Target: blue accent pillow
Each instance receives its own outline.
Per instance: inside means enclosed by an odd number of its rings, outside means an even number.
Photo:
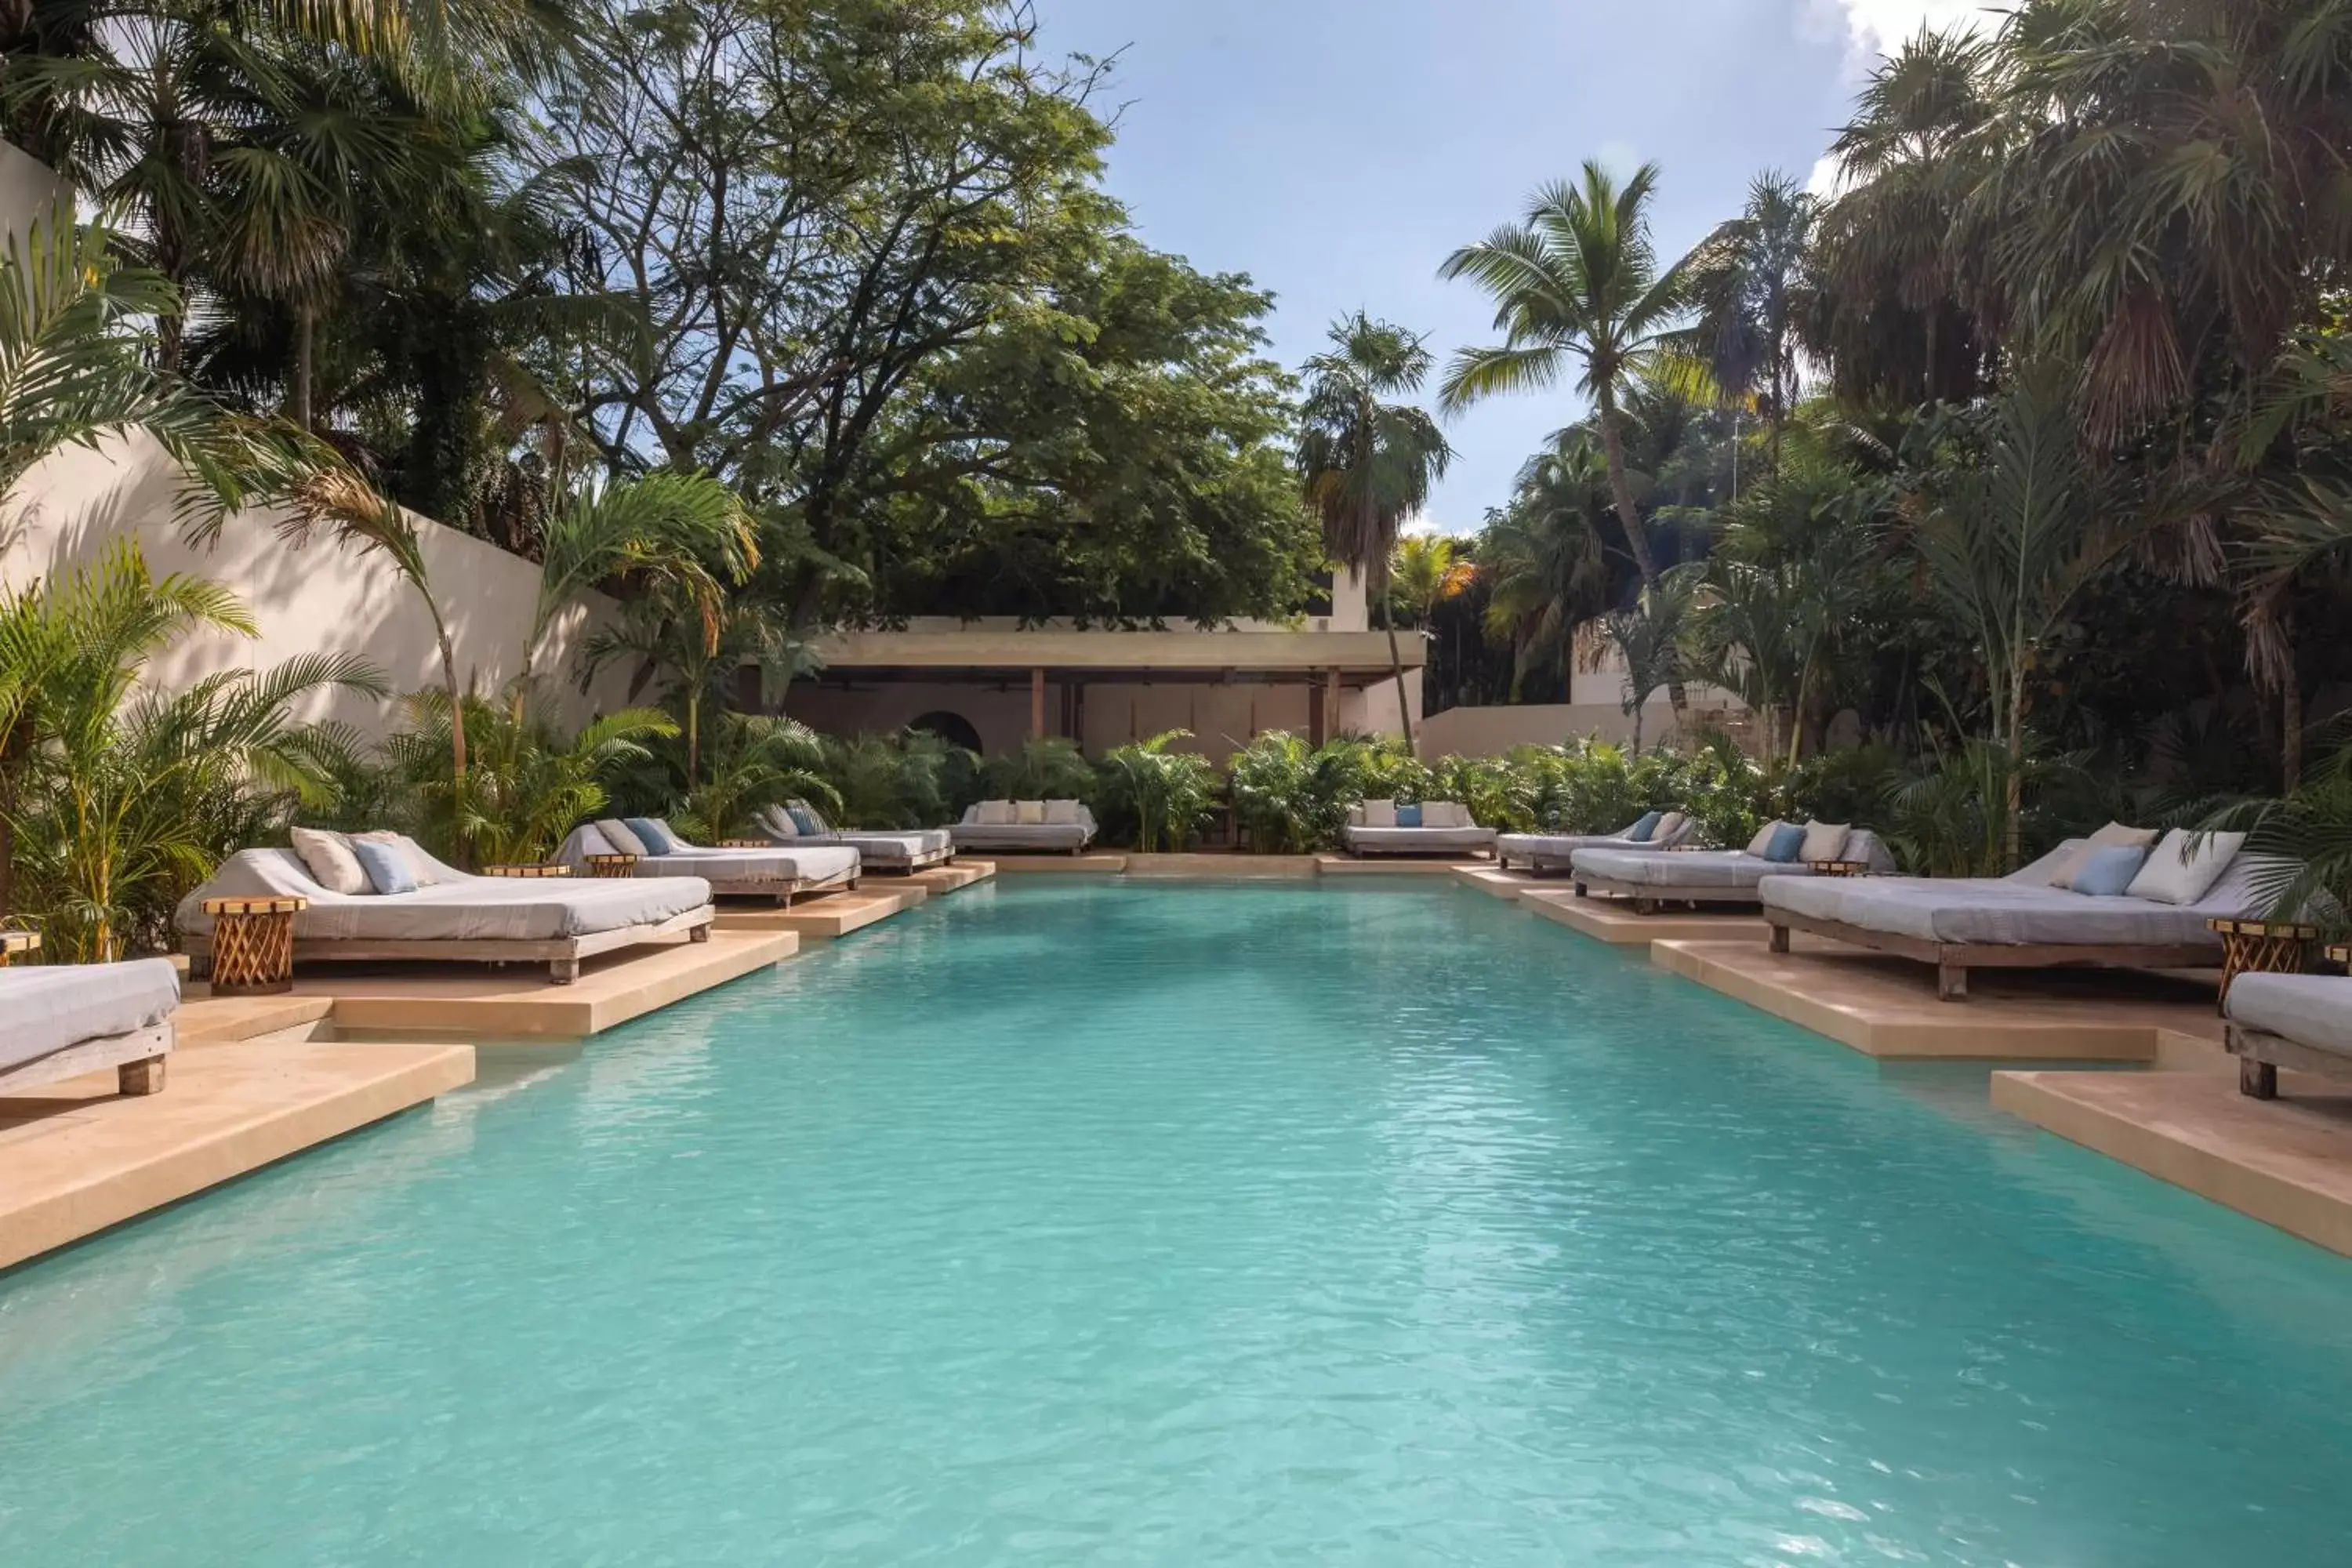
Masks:
[[[803,836],[821,836],[824,831],[818,822],[814,813],[803,805],[789,805],[783,809],[793,823],[797,833]]]
[[[2148,854],[2145,848],[2130,846],[2107,846],[2092,850],[2074,872],[2071,890],[2087,896],[2118,897],[2125,893],[2145,863]]]
[[[374,893],[382,896],[416,891],[417,883],[407,858],[397,847],[387,843],[354,838],[350,841],[352,853],[359,861]]]
[[[1635,842],[1647,842],[1651,840],[1663,818],[1663,814],[1655,809],[1644,814],[1630,829],[1627,836],[1630,840]]]
[[[677,841],[659,821],[647,818],[630,817],[622,819],[626,826],[640,839],[649,856],[665,856],[676,853],[678,847]]]
[[[1780,864],[1793,864],[1798,860],[1804,842],[1805,831],[1801,824],[1783,823],[1777,827],[1762,856],[1767,861]]]
[[[1423,809],[1420,804],[1401,804],[1396,808],[1397,826],[1417,828],[1423,826]]]

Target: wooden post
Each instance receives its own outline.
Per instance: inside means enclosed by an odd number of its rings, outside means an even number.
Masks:
[[[1043,667],[1034,668],[1031,673],[1031,713],[1030,734],[1033,739],[1042,739],[1046,735],[1045,700],[1046,672]]]
[[[1325,740],[1336,738],[1340,728],[1341,711],[1341,689],[1339,671],[1336,668],[1327,670],[1324,695],[1325,712],[1323,718]]]

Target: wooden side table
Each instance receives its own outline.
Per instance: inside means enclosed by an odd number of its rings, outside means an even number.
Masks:
[[[633,877],[640,857],[633,854],[614,852],[588,855],[585,858],[592,877],[602,879],[625,879]]]
[[[293,976],[294,917],[310,906],[306,897],[286,896],[256,898],[215,898],[203,900],[199,908],[215,921],[210,947],[210,990],[215,996],[276,994],[291,990]]]
[[[1802,862],[1814,876],[1834,878],[1852,878],[1867,877],[1873,874],[1870,863],[1863,860],[1829,859]]]
[[[725,838],[719,841],[718,847],[730,849],[767,849],[779,847],[770,840],[763,838]]]
[[[572,873],[572,867],[560,863],[512,863],[485,866],[482,874],[491,877],[513,879],[533,879],[568,878]]]
[[[2241,973],[2300,973],[2307,969],[2313,947],[2321,934],[2316,926],[2299,922],[2217,918],[2207,920],[2207,927],[2222,938],[2224,963],[2216,1007],[2225,1006],[2231,984]]]
[[[37,931],[8,929],[0,931],[0,968],[7,967],[13,958],[37,951],[41,945],[41,934]]]

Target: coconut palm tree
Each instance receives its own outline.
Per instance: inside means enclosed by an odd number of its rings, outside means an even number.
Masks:
[[[1624,402],[1633,381],[1647,377],[1664,384],[1693,383],[1700,371],[1683,324],[1690,303],[1688,260],[1661,267],[1651,237],[1649,214],[1660,172],[1646,163],[1622,185],[1596,161],[1586,162],[1580,183],[1557,183],[1537,192],[1521,223],[1497,228],[1484,240],[1455,251],[1441,268],[1442,278],[1471,279],[1494,298],[1502,345],[1458,350],[1440,388],[1443,406],[1456,411],[1492,395],[1551,388],[1570,375],[1594,406],[1616,514],[1644,584],[1654,584],[1662,574],[1636,505],[1626,457]]]
[[[1793,177],[1769,170],[1754,180],[1742,213],[1718,226],[1691,257],[1691,292],[1698,311],[1697,340],[1717,385],[1727,395],[1759,404],[1769,427],[1771,461],[1778,468],[1781,431],[1800,393],[1801,373],[1796,322],[1810,305],[1811,235],[1817,203]]]
[[[1681,683],[1685,679],[1687,622],[1694,595],[1690,567],[1672,572],[1655,589],[1645,589],[1633,610],[1613,612],[1604,619],[1605,631],[1626,666],[1626,686],[1622,710],[1633,720],[1630,752],[1638,759],[1642,747],[1644,707],[1654,692]]]
[[[1385,613],[1389,570],[1402,522],[1421,509],[1453,454],[1433,417],[1403,399],[1419,391],[1433,361],[1419,337],[1360,311],[1334,322],[1329,331],[1331,349],[1308,360],[1296,459],[1305,499],[1321,520],[1328,554],[1362,575],[1369,601],[1382,605],[1406,747],[1412,749],[1412,726],[1392,616]]]
[[[1458,558],[1454,540],[1436,535],[1407,535],[1399,539],[1389,567],[1392,615],[1400,606],[1413,626],[1426,627],[1433,619],[1437,606],[1460,595],[1475,577],[1475,568],[1468,560]]]

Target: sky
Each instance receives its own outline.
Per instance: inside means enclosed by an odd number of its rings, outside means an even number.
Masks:
[[[1436,269],[1452,250],[1520,216],[1529,192],[1597,157],[1622,174],[1647,159],[1663,166],[1654,232],[1662,254],[1680,254],[1739,208],[1750,181],[1766,168],[1817,178],[1822,151],[1876,56],[1921,26],[1981,22],[1980,0],[1035,0],[1044,49],[1118,57],[1102,104],[1118,111],[1108,179],[1146,241],[1205,270],[1244,272],[1275,295],[1270,354],[1294,369],[1322,346],[1330,321],[1359,308],[1422,334],[1442,365],[1455,349],[1495,342],[1492,304],[1470,284],[1439,282]],[[1488,401],[1447,422],[1455,456],[1423,525],[1466,533],[1507,496],[1518,464],[1581,410],[1566,388]]]

